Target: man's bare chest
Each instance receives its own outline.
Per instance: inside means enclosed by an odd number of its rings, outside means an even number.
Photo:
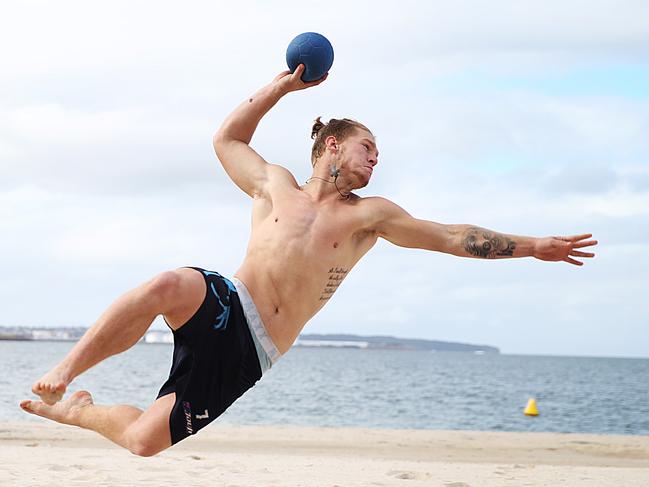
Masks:
[[[354,206],[334,203],[326,204],[316,204],[303,198],[286,198],[275,201],[268,223],[272,223],[276,231],[291,238],[308,241],[310,245],[321,248],[342,249],[357,244],[359,235],[363,233],[363,220],[361,212]]]
[[[259,239],[279,245],[308,247],[312,251],[321,251],[328,254],[332,251],[337,254],[350,252],[354,253],[359,245],[363,246],[368,237],[367,225],[362,206],[355,202],[340,202],[336,201],[316,202],[300,191],[273,194],[272,204],[259,204],[253,210],[253,239]]]

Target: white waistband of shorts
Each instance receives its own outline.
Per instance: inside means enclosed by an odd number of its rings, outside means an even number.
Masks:
[[[273,365],[279,360],[281,354],[269,335],[247,288],[239,279],[233,276],[232,281],[237,290],[242,307],[249,326],[254,335]]]

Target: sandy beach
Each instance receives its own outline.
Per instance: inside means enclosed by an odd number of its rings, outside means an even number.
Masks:
[[[498,433],[494,432],[240,426],[212,425],[198,435],[152,458],[139,458],[117,447],[94,433],[51,423],[0,423],[0,476],[2,486],[173,486],[183,485],[202,486],[409,486],[477,487],[504,486],[605,486],[646,487],[649,483],[649,437],[542,433]]]

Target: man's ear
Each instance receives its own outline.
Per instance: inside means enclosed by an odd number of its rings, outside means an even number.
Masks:
[[[336,152],[337,151],[339,146],[335,136],[331,135],[325,139],[325,147],[330,150],[334,152]]]

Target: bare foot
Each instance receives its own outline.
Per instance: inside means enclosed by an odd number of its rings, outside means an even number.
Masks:
[[[27,412],[33,414],[65,424],[79,425],[79,414],[83,408],[93,404],[92,395],[87,391],[77,391],[70,396],[67,400],[51,405],[38,401],[25,400],[20,403],[20,407]]]
[[[54,370],[52,370],[46,374],[38,381],[33,385],[32,390],[33,393],[41,397],[41,399],[45,404],[52,405],[61,400],[66,390],[68,382],[64,379],[62,375]]]

